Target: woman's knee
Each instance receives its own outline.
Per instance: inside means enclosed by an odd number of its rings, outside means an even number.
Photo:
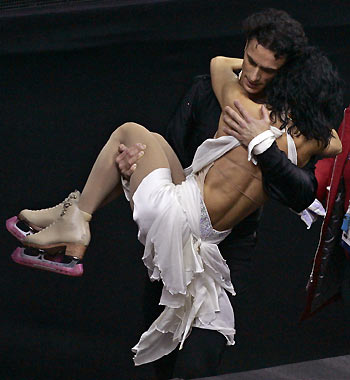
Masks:
[[[155,132],[151,132],[154,137],[161,142],[166,142],[166,141],[162,135],[158,133]]]
[[[165,139],[161,134],[155,132],[151,132],[152,135],[164,150],[166,153],[168,148],[169,145],[167,141]]]
[[[123,139],[132,134],[134,134],[144,128],[143,126],[137,123],[133,122],[127,122],[121,125],[113,131],[110,137],[110,139],[115,141],[116,140],[120,142]]]

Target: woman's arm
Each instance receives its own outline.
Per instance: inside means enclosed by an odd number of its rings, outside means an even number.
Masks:
[[[212,59],[210,67],[211,69],[211,75],[212,87],[218,101],[222,110],[222,112],[227,105],[237,111],[237,107],[234,101],[239,101],[241,105],[249,115],[257,119],[261,120],[261,106],[248,98],[248,95],[240,84],[238,76],[233,71],[241,67],[243,61],[242,59],[222,57],[220,56]],[[219,122],[219,131],[223,132],[221,128],[225,126],[225,122],[223,119],[223,115],[222,113]]]
[[[329,144],[325,147],[321,141],[314,139],[307,139],[302,135],[298,135],[293,137],[295,145],[297,150],[298,160],[298,167],[304,167],[313,157],[318,156],[319,158],[328,157],[334,157],[342,152],[342,145],[337,133],[333,128]],[[286,141],[282,139],[278,139],[277,144],[282,151],[287,151]]]
[[[321,156],[326,157],[333,157],[341,153],[342,151],[342,144],[340,139],[336,131],[336,130],[333,129],[329,144],[328,145],[325,149],[322,150],[321,155]]]
[[[238,76],[233,72],[241,69],[243,60],[241,59],[218,56],[212,59],[210,63],[210,71],[211,75],[212,87],[222,109],[227,103],[227,93],[229,88],[234,88],[234,86],[238,84]],[[232,98],[231,101],[232,104]]]

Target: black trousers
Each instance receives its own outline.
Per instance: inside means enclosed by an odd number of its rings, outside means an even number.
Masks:
[[[175,349],[172,353],[154,362],[155,380],[165,380],[175,378],[190,379],[217,375],[226,347],[226,338],[221,334],[215,331],[193,328],[191,334],[186,340],[182,350]],[[230,298],[235,311],[236,326],[239,326],[239,306],[240,302],[244,302],[244,294],[248,290],[251,267],[251,262],[256,243],[255,235],[250,235],[247,237],[234,240],[229,238],[220,244],[220,250],[230,269],[232,281],[237,295]],[[147,328],[159,315],[164,308],[158,305],[162,288],[162,284],[158,282],[152,284],[147,277],[145,286],[144,303],[143,307],[146,326]],[[233,349],[239,349],[238,346]]]
[[[350,259],[346,259],[344,262],[344,273],[343,280],[341,286],[341,295],[344,307],[345,327],[345,332],[348,339],[350,339]]]

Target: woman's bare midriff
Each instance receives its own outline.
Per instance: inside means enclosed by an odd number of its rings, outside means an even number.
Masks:
[[[205,178],[204,185],[204,199],[211,221],[213,228],[219,231],[223,231],[232,228],[242,220],[261,206],[268,198],[263,188],[261,168],[248,160],[247,148],[240,146],[220,157],[209,170]],[[298,166],[303,167],[309,160],[313,153],[317,151],[317,143],[313,140],[306,140],[304,136],[292,136],[298,153]],[[286,133],[276,140],[279,149],[288,154]],[[218,137],[224,133],[218,131]]]
[[[206,176],[204,184],[204,200],[214,229],[221,231],[231,228],[258,208],[266,201],[267,197],[263,189],[261,171],[259,167],[251,163],[248,159],[247,150],[240,146],[220,157],[209,170]]]

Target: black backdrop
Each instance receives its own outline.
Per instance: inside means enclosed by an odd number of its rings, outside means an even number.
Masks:
[[[145,272],[140,259],[142,248],[136,241],[136,231],[126,202],[120,199],[96,213],[91,224],[93,238],[84,262],[86,274],[78,280],[18,266],[11,261],[10,255],[17,243],[5,230],[5,220],[24,208],[40,208],[55,204],[76,188],[81,189],[97,154],[115,127],[129,119],[163,134],[167,122],[194,75],[208,72],[210,58],[217,55],[240,56],[245,42],[239,31],[242,19],[254,11],[270,6],[286,10],[303,23],[311,42],[323,49],[337,66],[345,83],[345,105],[349,103],[350,59],[349,35],[350,5],[348,1],[258,1],[197,1],[104,1],[68,2],[64,5],[0,11],[0,63],[1,193],[2,245],[0,285],[0,379],[149,379],[152,373],[150,365],[134,369],[130,349],[137,341],[143,329],[142,300]],[[298,324],[305,297],[304,288],[310,271],[320,223],[308,231],[290,211],[271,201],[265,206],[250,288],[237,311],[237,344],[226,352],[221,372],[231,372],[348,353],[349,349],[344,334],[343,308],[340,301],[328,307],[310,320]]]

